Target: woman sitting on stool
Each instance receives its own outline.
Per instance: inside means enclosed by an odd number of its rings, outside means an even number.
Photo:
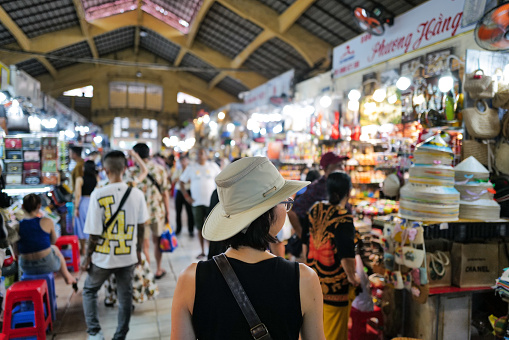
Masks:
[[[28,216],[19,223],[19,234],[20,238],[17,244],[17,250],[19,254],[19,264],[22,270],[25,274],[32,275],[46,274],[52,272],[59,271],[67,284],[73,284],[73,288],[77,290],[76,280],[68,271],[65,260],[59,249],[53,245],[56,241],[56,235],[54,225],[51,219],[37,217],[41,206],[41,198],[34,194],[29,194],[23,198],[23,208]]]

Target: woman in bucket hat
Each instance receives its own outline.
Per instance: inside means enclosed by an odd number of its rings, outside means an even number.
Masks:
[[[204,238],[213,241],[224,241],[229,247],[225,254],[259,318],[269,332],[272,339],[299,339],[299,333],[302,339],[324,340],[323,325],[322,293],[317,274],[308,267],[273,255],[266,250],[271,242],[277,242],[275,237],[285,222],[286,214],[294,202],[288,198],[310,182],[285,180],[271,162],[265,157],[247,157],[227,166],[216,178],[219,202],[206,219],[202,232]],[[191,264],[179,277],[172,304],[172,315],[171,338],[180,340],[235,339],[254,339],[250,327],[214,260]],[[265,335],[258,339],[268,339]]]

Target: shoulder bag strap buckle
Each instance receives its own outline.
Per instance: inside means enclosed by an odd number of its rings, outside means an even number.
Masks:
[[[269,334],[268,330],[265,325],[266,324],[261,323],[250,329],[250,331],[253,337],[253,339],[258,340],[264,339],[265,337],[269,336]],[[270,338],[265,338],[268,339]]]

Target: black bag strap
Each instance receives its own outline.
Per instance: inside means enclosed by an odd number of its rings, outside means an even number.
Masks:
[[[147,175],[147,176],[152,183],[154,185],[155,185],[158,190],[161,195],[162,193],[162,191],[160,186],[155,179],[149,172]]]
[[[251,334],[255,340],[272,340],[268,330],[265,325],[261,322],[248,297],[237,277],[227,258],[224,253],[223,254],[217,255],[213,257],[214,260],[226,281],[240,308],[249,325]]]
[[[110,218],[109,220],[105,222],[103,228],[103,232],[105,232],[110,226],[116,218],[118,214],[122,208],[126,201],[132,189],[129,185],[121,200],[117,210]]]

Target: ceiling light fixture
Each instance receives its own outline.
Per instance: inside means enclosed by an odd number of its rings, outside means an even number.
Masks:
[[[424,67],[426,66],[421,63],[414,67],[415,68],[404,75],[401,76],[396,83],[397,88],[402,91],[404,91],[408,89],[411,85],[415,74],[420,68],[426,68]]]

